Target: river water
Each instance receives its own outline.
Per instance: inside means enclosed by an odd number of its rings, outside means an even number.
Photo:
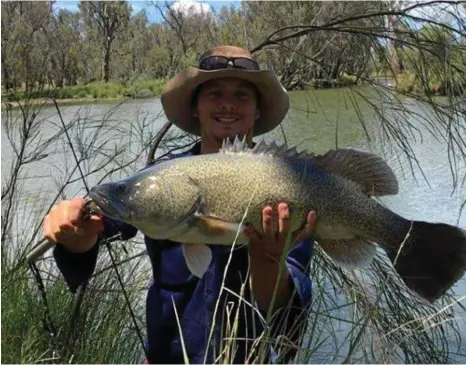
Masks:
[[[399,179],[400,191],[398,195],[383,198],[382,202],[396,212],[410,219],[444,222],[466,228],[466,209],[461,213],[461,207],[466,198],[466,184],[454,187],[455,180],[450,167],[448,145],[429,132],[428,120],[435,126],[437,122],[425,107],[410,99],[403,100],[402,104],[410,113],[396,113],[388,107],[390,100],[375,99],[381,113],[391,121],[391,126],[382,127],[380,119],[366,103],[362,103],[358,94],[342,89],[291,93],[292,108],[283,124],[283,133],[280,127],[262,138],[269,140],[287,140],[288,144],[314,152],[323,152],[336,146],[361,148],[382,155],[393,169]],[[90,145],[95,147],[105,142],[104,146],[89,153],[89,160],[83,164],[84,171],[97,170],[86,181],[91,186],[98,182],[110,168],[134,161],[118,175],[109,175],[114,178],[128,174],[144,165],[146,150],[140,157],[136,156],[141,148],[141,140],[155,134],[165,121],[159,99],[127,101],[116,108],[115,103],[65,106],[60,107],[64,123],[81,118],[82,123],[69,132],[73,142],[82,141],[81,150]],[[28,205],[32,203],[40,216],[46,208],[55,195],[66,171],[70,172],[74,164],[73,156],[66,139],[62,137],[59,142],[47,147],[44,151],[47,155],[43,160],[26,166],[22,172],[26,178],[21,195]],[[44,140],[60,128],[61,123],[55,108],[50,106],[39,111],[38,119],[43,120],[38,127],[38,136]],[[384,132],[391,128],[406,135],[406,142],[418,163],[413,172],[408,159],[401,149],[388,142]],[[2,119],[2,182],[6,181],[14,154]],[[66,197],[85,192],[84,184],[79,180],[65,189],[64,193]],[[466,161],[458,158],[455,168],[462,179],[466,174]],[[466,295],[466,280],[462,279],[454,288],[458,297]],[[466,141],[466,120],[463,119],[457,132]],[[113,161],[104,166],[100,165],[107,157],[116,155]],[[18,217],[20,227],[27,223],[28,217]],[[38,138],[29,145],[29,150],[37,149]],[[108,121],[99,132],[98,126],[103,118]],[[413,135],[409,136],[407,124],[411,124]],[[118,155],[118,148],[125,146],[124,150]],[[177,128],[172,127],[171,133],[176,134]],[[99,135],[92,141],[92,133]],[[466,358],[460,357],[458,361],[464,362]],[[14,111],[12,115],[18,115],[19,111]],[[78,179],[78,171],[73,176]],[[16,131],[14,138],[19,137]]]

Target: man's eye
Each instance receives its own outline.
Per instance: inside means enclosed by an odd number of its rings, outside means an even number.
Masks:
[[[221,96],[221,92],[218,90],[211,90],[213,91],[209,91],[207,95],[211,97],[217,97]]]
[[[242,99],[246,99],[250,97],[249,96],[247,93],[241,92],[237,92],[236,94],[238,98]]]

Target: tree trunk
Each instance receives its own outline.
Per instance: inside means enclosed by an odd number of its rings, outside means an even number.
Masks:
[[[107,83],[109,82],[110,74],[110,67],[111,47],[111,42],[109,41],[107,41],[105,46],[104,63],[104,82]]]
[[[132,69],[133,73],[136,73],[137,69],[136,56],[135,58],[134,54],[133,52],[132,61]]]
[[[11,82],[8,68],[6,64],[3,56],[1,57],[2,69],[2,81],[6,92],[10,91],[12,89],[12,85]]]
[[[338,58],[335,65],[334,64],[332,71],[331,69],[331,74],[330,78],[333,80],[335,80],[337,79],[339,75],[342,62],[342,58],[340,57],[338,57]]]

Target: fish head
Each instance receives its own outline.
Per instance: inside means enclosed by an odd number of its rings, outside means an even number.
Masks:
[[[101,184],[92,188],[89,194],[90,198],[99,206],[103,215],[132,225],[153,238],[164,238],[163,232],[168,235],[170,230],[192,214],[199,199],[199,190],[189,177],[179,174],[161,172],[145,171],[131,177],[118,181]]]
[[[92,188],[89,193],[90,198],[98,205],[104,215],[123,222],[137,226],[142,223],[147,222],[157,223],[164,220],[165,210],[160,208],[165,200],[164,186],[162,179],[152,175],[150,176],[139,175],[125,179],[101,184]]]

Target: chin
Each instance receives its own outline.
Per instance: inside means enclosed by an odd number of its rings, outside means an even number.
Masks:
[[[221,145],[223,142],[223,141],[229,138],[229,139],[232,143],[235,139],[237,135],[239,139],[242,140],[243,136],[244,135],[240,134],[234,133],[235,134],[230,134],[219,136],[218,135],[217,140]]]
[[[233,130],[226,131],[222,131],[218,133],[215,134],[217,138],[221,138],[222,140],[228,138],[233,139],[237,136],[239,136],[241,139],[244,135],[248,134],[246,132],[232,129]]]

